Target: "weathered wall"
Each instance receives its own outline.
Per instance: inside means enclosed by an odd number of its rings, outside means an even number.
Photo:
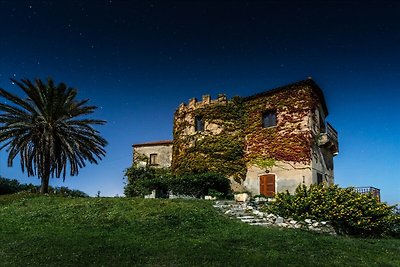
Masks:
[[[154,165],[154,167],[158,167],[167,168],[171,166],[172,158],[172,144],[166,144],[162,145],[153,145],[133,147],[134,162],[137,163],[142,166],[147,164],[150,157],[150,154],[157,154],[157,165]]]
[[[312,161],[313,179],[313,183],[317,184],[317,177],[319,172],[323,178],[323,183],[330,185],[334,184],[333,158],[334,156],[333,151],[320,143],[317,139],[323,138],[328,139],[321,143],[329,143],[329,139],[325,134],[327,130],[325,121],[326,117],[320,105],[315,110],[313,118],[311,121],[311,126],[312,132],[315,137],[316,142],[313,143],[312,150]]]
[[[298,185],[302,184],[309,185],[313,183],[311,167],[300,163],[296,164],[291,164],[283,162],[277,162],[275,166],[270,169],[268,173],[271,174],[275,174],[275,188],[276,192],[284,192],[287,190],[291,193],[293,193]],[[265,170],[253,165],[248,167],[246,178],[243,185],[244,185],[246,189],[254,194],[260,194],[260,175],[266,174]]]
[[[245,156],[248,163],[260,158],[267,159],[273,159],[277,161],[282,161],[309,164],[311,160],[311,147],[313,140],[310,126],[311,114],[315,107],[318,103],[318,99],[315,95],[312,88],[306,85],[294,85],[290,87],[272,94],[261,95],[255,98],[251,98],[245,102],[246,118],[246,122],[244,130],[246,143],[246,152]],[[262,113],[268,110],[272,110],[276,111],[277,123],[276,127],[263,128],[262,123]]]

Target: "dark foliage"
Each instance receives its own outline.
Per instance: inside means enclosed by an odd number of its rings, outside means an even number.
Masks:
[[[12,194],[20,192],[39,193],[40,191],[40,186],[36,186],[30,183],[31,184],[23,184],[19,183],[16,179],[8,179],[1,177],[0,178],[0,195]],[[52,194],[65,196],[76,197],[88,197],[88,195],[80,190],[76,190],[70,189],[67,187],[51,187],[50,185],[49,189],[49,193]]]
[[[135,166],[127,169],[125,175],[127,179],[127,183],[124,189],[125,195],[129,197],[149,195],[154,190],[156,190],[156,194],[161,197],[166,196],[170,191],[174,194],[191,196],[199,198],[209,194],[221,197],[227,197],[231,192],[229,179],[220,174],[212,173],[205,173],[177,176],[173,176],[168,169],[158,169],[150,167],[137,167]]]
[[[215,173],[201,173],[199,174],[190,174],[179,176],[172,180],[171,185],[171,190],[176,194],[193,196],[199,198],[206,196],[204,195],[214,194],[218,192],[222,194],[225,198],[231,191],[229,178],[228,180],[225,176]]]

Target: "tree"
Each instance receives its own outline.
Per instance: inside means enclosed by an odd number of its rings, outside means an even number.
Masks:
[[[27,171],[28,176],[37,176],[41,181],[40,193],[48,193],[49,181],[50,176],[65,179],[67,168],[72,176],[77,175],[80,168],[84,167],[87,161],[95,164],[104,157],[106,152],[104,148],[108,143],[91,125],[104,125],[105,121],[86,118],[98,107],[86,105],[89,100],[76,101],[77,90],[69,87],[63,83],[56,85],[52,79],[48,79],[47,84],[37,78],[33,83],[26,78],[19,81],[12,79],[10,80],[20,87],[28,97],[23,99],[0,88],[0,96],[12,103],[0,103],[0,141],[1,145],[0,150],[7,147],[8,157],[8,166],[11,167],[16,156],[20,154],[21,171]]]

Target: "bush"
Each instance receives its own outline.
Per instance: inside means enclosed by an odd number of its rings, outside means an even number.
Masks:
[[[31,184],[23,184],[19,183],[16,179],[8,179],[1,177],[0,178],[0,195],[11,194],[17,193],[23,191],[31,193],[39,193],[40,191],[40,186],[36,186],[30,183]],[[74,190],[70,189],[67,187],[51,187],[50,185],[49,189],[49,193],[52,194],[64,196],[79,197],[87,197],[89,196],[85,193],[79,190]]]
[[[214,173],[206,173],[177,176],[173,176],[168,169],[158,169],[147,166],[145,167],[140,167],[134,166],[127,169],[125,175],[127,179],[127,183],[124,189],[125,195],[129,197],[149,195],[154,190],[156,190],[156,196],[165,196],[167,193],[172,191],[174,194],[191,196],[199,198],[209,194],[220,198],[227,197],[230,192],[230,181],[222,175]]]
[[[171,190],[176,194],[186,195],[193,196],[199,198],[209,195],[217,196],[219,198],[224,198],[229,194],[231,190],[230,185],[230,181],[224,176],[220,174],[214,173],[210,173],[206,172],[206,173],[195,174],[191,174],[179,176],[173,179],[171,185]]]
[[[312,185],[308,188],[301,184],[296,190],[294,196],[287,193],[278,193],[276,196],[276,201],[271,203],[266,207],[269,211],[284,217],[293,217],[301,219],[311,218],[310,219],[330,221],[332,225],[338,233],[363,236],[397,235],[396,231],[399,229],[400,217],[394,213],[394,207],[380,202],[374,196],[359,194],[350,188],[344,189],[340,188],[336,185],[327,187]]]
[[[145,167],[139,167],[133,166],[125,171],[125,176],[127,179],[127,183],[124,189],[124,194],[128,197],[132,197],[148,195],[154,190],[160,195],[165,196],[169,189],[170,180],[173,178],[168,169],[158,169],[147,166]]]

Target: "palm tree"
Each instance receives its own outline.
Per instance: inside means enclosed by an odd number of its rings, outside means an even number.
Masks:
[[[27,171],[28,176],[37,176],[41,181],[40,193],[48,193],[49,180],[50,176],[58,178],[62,175],[64,181],[68,168],[71,176],[77,175],[80,168],[85,167],[85,162],[96,163],[104,157],[106,152],[104,148],[108,142],[91,125],[101,125],[106,122],[102,120],[89,119],[86,115],[93,113],[97,106],[87,106],[88,99],[80,101],[76,100],[77,91],[63,83],[55,85],[52,79],[48,79],[47,84],[38,79],[33,82],[27,79],[18,80],[10,79],[26,93],[27,97],[23,99],[0,88],[0,96],[12,103],[0,103],[0,141],[1,145],[0,150],[7,147],[8,157],[8,166],[12,167],[14,158],[19,154],[22,172]]]

